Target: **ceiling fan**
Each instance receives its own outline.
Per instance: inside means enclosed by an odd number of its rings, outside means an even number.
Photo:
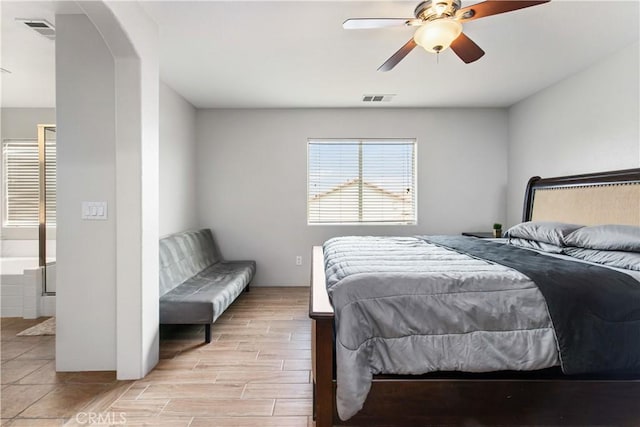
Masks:
[[[546,3],[551,0],[534,1],[506,0],[489,0],[461,9],[461,0],[427,0],[418,4],[414,12],[415,18],[361,18],[347,19],[343,24],[344,29],[365,29],[401,26],[417,27],[413,37],[384,63],[379,67],[377,71],[388,71],[392,69],[410,52],[418,45],[433,53],[439,53],[450,47],[458,57],[466,63],[474,62],[483,56],[485,52],[474,42],[462,32],[462,23],[485,17],[513,11]]]

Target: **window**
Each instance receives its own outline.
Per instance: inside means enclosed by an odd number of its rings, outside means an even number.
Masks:
[[[416,224],[416,145],[415,140],[308,140],[308,224]]]
[[[8,140],[2,142],[2,156],[3,212],[3,227],[12,228],[37,228],[39,224],[39,169],[38,146],[37,140]],[[56,220],[56,151],[55,140],[47,140],[46,147],[46,200],[47,226],[55,228]]]

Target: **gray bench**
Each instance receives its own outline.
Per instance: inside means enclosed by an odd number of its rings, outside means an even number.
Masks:
[[[205,342],[211,342],[211,325],[240,294],[244,290],[249,291],[249,285],[256,271],[256,261],[223,261],[209,228],[196,231],[190,231],[178,233],[162,238],[159,243],[160,261],[159,281],[160,307],[160,324],[205,324]]]

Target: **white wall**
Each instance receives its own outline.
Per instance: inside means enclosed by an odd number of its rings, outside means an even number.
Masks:
[[[258,285],[307,285],[309,280],[311,246],[323,243],[329,237],[344,234],[374,234],[401,235],[449,233],[490,229],[492,224],[506,220],[505,208],[507,177],[507,112],[502,109],[300,109],[296,110],[197,110],[197,189],[199,222],[202,227],[212,227],[225,259],[256,259],[258,268],[254,283]],[[306,226],[307,138],[418,138],[418,226]],[[303,267],[295,266],[295,255],[303,255]]]
[[[512,225],[521,221],[524,188],[529,178],[536,175],[547,177],[640,167],[639,55],[640,45],[635,43],[592,66],[512,106],[509,110],[508,224]]]
[[[144,11],[139,2],[83,2],[83,9],[88,12],[107,41],[116,61],[116,107],[117,111],[116,176],[116,188],[118,200],[117,253],[117,378],[123,380],[144,377],[159,361],[159,178],[159,86],[158,29],[156,24]],[[109,10],[96,10],[96,6],[104,5]]]
[[[55,124],[55,109],[51,108],[0,108],[0,136],[1,140],[10,139],[32,139],[37,140],[37,124]],[[28,229],[3,229],[0,234],[1,242],[1,256],[38,256],[38,228]],[[47,248],[48,256],[55,256],[55,231],[47,234],[48,243]],[[0,184],[0,201],[4,196],[4,186]],[[0,225],[3,221],[4,210],[0,209]],[[2,155],[0,151],[0,177],[2,173]],[[30,242],[27,240],[35,240]]]
[[[39,258],[39,240],[36,238],[23,239],[24,235],[22,232],[20,238],[12,239],[5,239],[7,232],[0,242],[0,257],[24,257]],[[48,229],[47,235],[46,254],[47,260],[52,260],[56,258],[56,252],[57,246],[53,230],[55,229]],[[35,233],[37,236],[37,231]]]
[[[114,213],[116,196],[115,179],[115,83],[114,60],[102,37],[85,15],[56,15],[56,72],[58,157],[57,252],[57,270],[58,278],[57,301],[56,367],[58,371],[116,370],[116,223]],[[82,221],[81,216],[81,201],[104,201],[108,203],[109,219],[105,221]]]
[[[56,357],[56,369],[64,371],[116,369],[118,379],[141,378],[157,364],[159,335],[158,320],[158,158],[159,73],[157,51],[157,28],[137,2],[95,2],[77,3],[87,15],[59,15],[56,20],[57,33],[56,68],[59,151],[59,181],[61,200],[58,205],[59,223],[58,279]],[[96,222],[79,220],[81,200],[109,202],[109,220]]]
[[[1,116],[1,122],[0,132],[2,139],[9,138],[30,138],[37,139],[37,124],[55,124],[56,114],[54,108],[0,108]]]
[[[159,133],[160,145],[159,166],[160,170],[159,187],[160,195],[159,206],[160,220],[159,232],[161,236],[198,227],[197,217],[196,190],[196,172],[194,166],[196,162],[196,149],[195,124],[196,110],[192,105],[165,83],[160,82],[160,129]]]

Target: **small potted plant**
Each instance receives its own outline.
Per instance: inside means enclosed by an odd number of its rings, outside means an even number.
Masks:
[[[502,224],[498,223],[494,223],[493,226],[493,234],[494,238],[501,238],[502,236]]]

